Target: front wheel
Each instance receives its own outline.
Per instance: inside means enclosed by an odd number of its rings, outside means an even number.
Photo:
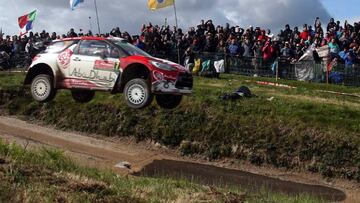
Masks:
[[[91,101],[94,97],[95,95],[95,91],[87,90],[73,90],[71,91],[73,99],[77,102],[80,103],[87,103]]]
[[[166,109],[173,109],[180,105],[183,96],[181,95],[156,95],[156,100],[159,106]]]
[[[141,109],[146,107],[150,105],[153,99],[153,95],[151,93],[150,87],[147,81],[143,79],[133,79],[128,82],[125,86],[125,92],[124,90],[126,100],[129,107],[136,109]]]
[[[42,74],[38,75],[32,80],[31,85],[31,92],[33,99],[39,102],[48,102],[54,99],[56,95],[56,89],[54,89],[53,85],[53,81],[52,77],[46,74]]]

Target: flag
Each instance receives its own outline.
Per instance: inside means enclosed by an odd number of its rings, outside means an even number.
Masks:
[[[149,9],[154,10],[170,6],[174,5],[174,0],[148,0],[148,5]]]
[[[19,26],[21,30],[20,35],[21,36],[27,33],[28,33],[28,31],[32,30],[33,26],[33,22],[34,22],[37,15],[37,11],[35,10],[30,13],[20,17],[18,19]]]
[[[70,6],[73,11],[79,4],[84,2],[84,0],[70,0]]]

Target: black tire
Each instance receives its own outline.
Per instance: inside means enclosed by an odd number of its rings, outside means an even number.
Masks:
[[[237,92],[242,93],[243,93],[245,97],[251,97],[252,95],[251,91],[248,87],[244,86],[243,86],[239,88]]]
[[[183,96],[181,95],[156,95],[156,100],[159,106],[166,109],[173,109],[180,105]]]
[[[137,79],[130,80],[125,86],[124,92],[126,101],[129,107],[136,109],[141,109],[146,107],[150,105],[153,100],[153,96],[150,89],[150,86],[146,80],[137,78]]]
[[[87,90],[73,90],[71,91],[73,99],[77,102],[80,103],[87,103],[91,101],[94,97],[95,95],[95,91]]]
[[[53,82],[53,78],[50,76],[46,74],[42,74],[35,76],[31,83],[31,94],[34,100],[35,100],[42,103],[51,101],[55,98],[57,90],[55,89],[54,88]]]

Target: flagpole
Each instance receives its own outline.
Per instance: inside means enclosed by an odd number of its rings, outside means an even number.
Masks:
[[[99,22],[99,18],[97,4],[96,0],[94,0],[95,9],[96,13],[97,21],[98,30],[99,36],[101,34],[100,23]]]
[[[176,28],[178,28],[178,22],[177,15],[176,4],[175,0],[174,1],[174,5],[173,3],[174,8],[175,18]]]
[[[175,31],[176,35],[176,38],[180,37],[178,35],[178,22],[177,15],[176,4],[175,0],[174,1],[174,5],[173,3],[175,18],[176,32]],[[177,40],[177,44],[178,60],[179,65],[181,61],[180,60],[180,52],[179,39],[175,39]]]

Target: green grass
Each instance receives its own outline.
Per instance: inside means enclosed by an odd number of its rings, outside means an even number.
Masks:
[[[134,110],[127,107],[121,94],[117,95],[111,95],[107,93],[98,93],[93,101],[87,104],[78,104],[73,101],[69,91],[60,91],[54,101],[46,104],[39,104],[33,101],[28,94],[10,97],[5,95],[0,98],[0,108],[7,114],[24,116],[29,119],[35,119],[55,126],[60,129],[81,131],[87,133],[95,133],[107,136],[133,136],[139,140],[150,139],[178,150],[183,155],[200,154],[211,159],[218,159],[224,157],[230,157],[252,163],[256,165],[270,164],[276,167],[304,170],[319,173],[327,177],[338,177],[360,181],[360,102],[359,98],[348,96],[341,96],[317,91],[324,90],[360,95],[360,89],[340,86],[280,80],[280,83],[298,87],[293,89],[257,85],[255,81],[275,81],[269,78],[256,78],[231,75],[222,75],[220,79],[195,78],[194,94],[190,97],[185,97],[180,107],[172,111],[160,109],[154,102],[151,106],[143,110]],[[222,101],[218,98],[225,93],[232,92],[242,85],[248,85],[256,96],[248,99],[241,99],[237,101]],[[0,75],[0,85],[6,83],[5,87],[14,87],[19,90],[22,77],[17,74]]]
[[[13,87],[19,87],[19,85],[23,84],[25,78],[25,74],[13,73],[4,72],[0,72],[0,89],[3,89]]]
[[[202,201],[211,202],[288,202],[301,203],[322,202],[324,201],[305,195],[301,195],[292,197],[280,194],[274,194],[264,190],[255,194],[247,192],[238,188],[224,188],[208,187],[182,180],[158,179],[128,176],[128,177],[119,176],[110,171],[101,170],[80,166],[64,155],[60,151],[45,148],[36,150],[27,150],[15,144],[7,144],[0,140],[0,202],[132,202],[198,202]]]

